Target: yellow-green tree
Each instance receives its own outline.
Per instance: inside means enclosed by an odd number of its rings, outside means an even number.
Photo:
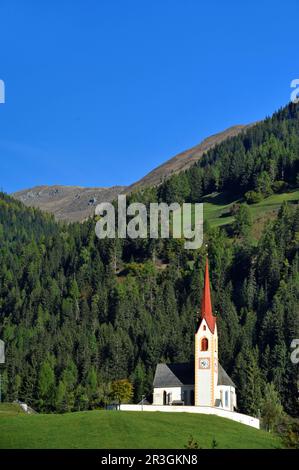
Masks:
[[[117,380],[112,382],[111,387],[111,395],[112,399],[117,401],[120,404],[124,402],[128,402],[132,399],[133,393],[133,386],[128,379],[120,379],[122,380]]]

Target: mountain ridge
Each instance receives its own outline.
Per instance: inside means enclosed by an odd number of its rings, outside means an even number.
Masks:
[[[65,185],[40,185],[12,193],[13,197],[22,202],[29,207],[37,207],[44,211],[54,214],[56,220],[60,220],[70,222],[82,222],[94,213],[95,206],[101,202],[112,202],[120,193],[128,194],[136,190],[151,186],[157,186],[174,174],[185,170],[194,164],[209,150],[218,144],[229,138],[236,136],[252,125],[238,125],[232,126],[218,133],[212,135],[204,139],[198,144],[184,151],[177,154],[152,170],[142,178],[136,182],[128,186],[123,186],[117,185],[110,187],[84,187],[76,185],[67,186]]]
[[[42,185],[12,193],[12,196],[26,205],[30,207],[37,207],[44,211],[54,214],[56,220],[62,220],[70,222],[82,222],[92,215],[97,204],[101,202],[108,202],[114,200],[118,194],[124,191],[125,186],[113,186],[109,188],[101,187],[88,187],[74,186],[54,185],[52,186]]]
[[[149,172],[149,173],[139,180],[128,187],[130,192],[136,189],[149,186],[155,186],[161,184],[164,179],[176,173],[178,173],[187,169],[194,164],[207,152],[213,147],[227,139],[237,135],[254,124],[250,124],[248,125],[238,125],[232,126],[222,131],[212,135],[204,139],[198,144],[184,151],[177,154]]]

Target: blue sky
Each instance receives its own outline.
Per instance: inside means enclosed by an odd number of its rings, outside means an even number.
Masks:
[[[0,79],[4,80],[6,88],[6,104],[0,104],[0,187],[8,192],[41,184],[60,184],[90,186],[107,186],[132,183],[156,166],[177,153],[198,143],[203,138],[235,124],[246,123],[261,119],[289,101],[291,80],[299,78],[298,33],[299,0],[272,1],[254,0],[245,2],[235,1],[163,0],[25,0],[0,0]]]

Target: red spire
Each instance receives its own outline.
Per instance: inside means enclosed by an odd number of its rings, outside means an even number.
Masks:
[[[216,318],[214,315],[213,317],[211,300],[210,285],[209,275],[208,258],[206,261],[205,271],[204,286],[204,291],[203,293],[201,309],[202,319],[205,319],[209,328],[212,333],[214,333],[215,326],[216,322]]]

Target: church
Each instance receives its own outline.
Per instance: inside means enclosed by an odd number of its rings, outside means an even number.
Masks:
[[[218,361],[218,339],[216,318],[213,314],[212,309],[209,274],[208,259],[205,266],[204,287],[201,308],[201,318],[197,325],[195,333],[195,346],[194,363],[157,364],[155,373],[153,387],[153,405],[193,405],[199,407],[214,407],[230,411],[234,411],[237,406],[236,389],[235,385]]]

